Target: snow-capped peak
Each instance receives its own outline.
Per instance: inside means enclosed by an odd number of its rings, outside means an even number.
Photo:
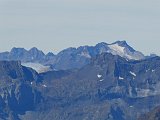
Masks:
[[[119,40],[111,44],[118,44],[122,46],[126,46],[127,45],[128,46],[127,42],[124,40],[121,41]]]
[[[144,59],[144,55],[141,53],[137,51],[136,51],[125,42],[127,41],[117,41],[117,42],[110,44],[108,44],[108,47],[110,49],[106,52],[111,53],[114,55],[118,55],[127,59],[132,59],[137,60]]]

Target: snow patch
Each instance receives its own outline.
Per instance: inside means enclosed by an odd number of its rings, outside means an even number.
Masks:
[[[88,54],[90,53],[84,52],[83,52],[79,55],[83,56],[87,58],[91,58],[92,57]]]
[[[47,87],[45,84],[41,86],[46,87]]]
[[[155,72],[155,70],[152,70],[152,72]]]
[[[41,73],[46,72],[51,70],[50,67],[51,66],[45,66],[39,63],[33,63],[30,62],[26,63],[22,63],[22,66],[29,67],[35,70],[36,72]]]
[[[136,74],[134,72],[130,71],[130,74],[136,77]]]
[[[118,53],[119,53],[119,55],[125,54],[124,53],[124,51],[125,47],[120,46],[117,44],[111,44],[113,45],[108,45],[109,48],[114,51]]]
[[[141,53],[134,51],[136,52],[131,52],[131,51],[126,48],[128,47],[125,47],[121,46],[117,43],[113,44],[109,44],[109,46],[108,44],[109,50],[106,52],[111,53],[114,55],[119,55],[120,56],[129,59],[127,61],[132,59],[137,60],[143,59],[143,55]]]
[[[121,80],[125,79],[123,77],[119,77],[120,81]]]
[[[102,80],[98,80],[101,82],[105,79],[100,79]]]
[[[99,74],[98,73],[97,77],[100,78],[103,76]]]

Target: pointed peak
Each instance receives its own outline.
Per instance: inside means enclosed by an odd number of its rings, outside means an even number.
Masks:
[[[107,45],[107,43],[103,42],[101,42],[96,45]]]
[[[135,50],[129,45],[128,44],[125,40],[119,41],[121,40],[119,40],[109,45],[115,45],[116,44],[122,47],[124,47],[128,49],[132,52],[133,52],[137,51]]]
[[[33,55],[34,53],[34,55],[39,54],[44,55],[46,54],[42,53],[44,52],[35,47],[31,48],[28,52]]]
[[[49,52],[45,55],[48,56],[56,56],[51,52]]]
[[[99,42],[101,43],[96,44],[96,47],[106,47],[108,44],[104,42]]]
[[[126,41],[124,40],[120,41],[122,40],[119,40],[111,44],[117,44],[122,46],[127,45],[128,45]]]
[[[71,52],[76,51],[76,48],[72,47],[70,47],[65,49],[64,49],[58,53],[59,55],[62,54]]]
[[[33,47],[28,51],[40,51],[38,48],[34,47]]]
[[[101,42],[95,45],[98,46],[104,46],[117,44],[121,46],[129,46],[125,40],[119,40],[115,42],[114,42],[110,44],[109,44],[105,42]]]

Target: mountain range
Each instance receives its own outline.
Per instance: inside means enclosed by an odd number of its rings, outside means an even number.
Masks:
[[[143,59],[146,57],[140,52],[135,50],[126,43],[126,41],[116,41],[115,43],[109,44],[103,42],[98,44],[94,46],[83,46],[76,48],[71,47],[63,50],[57,54],[56,55],[51,52],[50,52],[47,54],[45,54],[40,50],[34,47],[29,50],[28,51],[23,48],[12,48],[10,52],[4,52],[0,53],[0,60],[18,60],[24,63],[39,63],[46,66],[50,66],[53,69],[60,70],[64,70],[71,69],[80,68],[89,63],[91,58],[95,57],[100,54],[105,52],[106,53],[111,53],[114,55],[118,55],[125,58],[129,60],[133,59],[134,60],[138,60]]]
[[[23,49],[15,48],[19,51],[13,50],[10,52],[1,53],[0,70],[0,120],[137,120],[155,120],[159,119],[158,115],[160,115],[159,109],[160,103],[160,57],[156,56],[148,57],[130,47],[125,41],[118,41],[112,44],[100,43],[95,46],[85,46],[77,48],[69,48],[62,51],[55,56],[52,52],[48,60],[44,53],[35,48],[34,52],[27,51],[24,49],[26,55],[20,51]],[[23,65],[27,63],[34,64],[40,64],[46,66],[50,66],[50,70],[41,72],[37,72],[28,65]]]

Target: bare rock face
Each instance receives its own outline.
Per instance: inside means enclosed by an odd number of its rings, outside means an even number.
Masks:
[[[0,118],[4,120],[9,120],[7,119],[16,120],[50,120],[54,119],[59,120],[84,120],[82,119],[91,120],[134,120],[138,118],[142,115],[159,105],[160,93],[159,86],[160,88],[160,57],[155,57],[143,60],[128,60],[122,57],[108,53],[103,53],[91,59],[90,63],[79,69],[70,70],[52,71],[40,74],[29,68],[21,66],[20,62],[12,61],[9,62],[3,61],[0,64],[0,75],[3,77],[0,77]]]
[[[54,71],[41,74],[44,78],[43,84],[45,85],[45,89],[40,89],[40,90],[45,102],[42,103],[38,108],[38,112],[32,111],[28,112],[24,115],[22,115],[20,119],[25,120],[29,119],[33,120],[36,118],[41,120],[44,115],[46,120],[49,120],[54,117],[57,120],[80,120],[85,119],[90,120],[95,119],[106,120],[133,120],[137,119],[140,115],[153,108],[159,104],[159,88],[158,86],[160,81],[159,77],[160,71],[160,57],[151,58],[146,60],[134,61],[128,61],[124,58],[106,53],[104,53],[91,60],[91,63],[82,68],[78,70],[72,71]]]
[[[143,115],[141,115],[141,117],[137,120],[160,120],[160,107],[159,106],[149,112]]]
[[[27,111],[29,110],[33,110],[36,104],[40,102],[41,99],[40,94],[40,93],[31,86],[31,83],[35,83],[35,84],[40,82],[40,79],[38,78],[38,74],[33,70],[29,68],[23,67],[19,61],[0,61],[0,117],[1,119],[5,119],[18,120],[18,114],[23,114]]]

